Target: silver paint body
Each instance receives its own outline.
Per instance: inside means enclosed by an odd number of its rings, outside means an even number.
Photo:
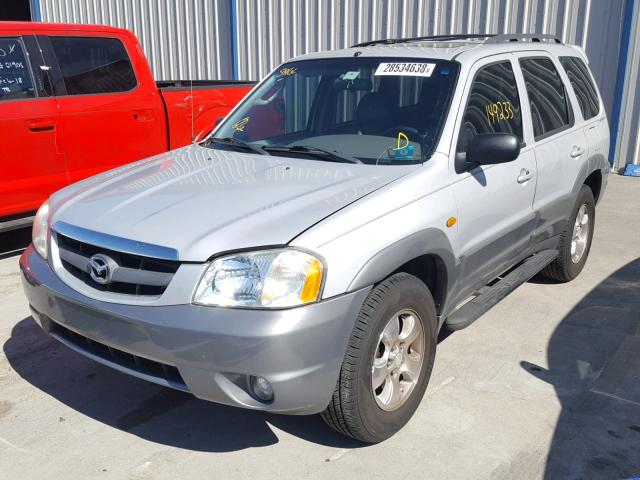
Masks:
[[[455,307],[496,276],[536,251],[556,246],[580,187],[591,172],[601,170],[604,190],[609,169],[607,158],[609,134],[601,99],[600,115],[584,123],[577,100],[556,57],[582,54],[571,46],[539,44],[482,45],[462,43],[443,48],[415,46],[374,46],[360,49],[363,56],[438,58],[458,61],[462,67],[449,114],[434,155],[421,166],[380,166],[335,163],[214,150],[194,145],[138,162],[74,184],[51,197],[51,255],[47,263],[30,248],[22,257],[25,289],[37,320],[47,331],[48,317],[87,337],[112,347],[177,367],[193,395],[217,402],[286,413],[315,413],[323,410],[329,401],[357,312],[371,287],[410,260],[427,254],[437,258],[445,273],[444,294],[438,307],[440,325]],[[317,254],[326,261],[326,277],[320,303],[286,310],[247,310],[203,307],[190,304],[194,289],[212,257],[228,251],[279,245],[300,247]],[[501,60],[511,61],[520,93],[525,145],[516,161],[457,174],[454,168],[455,146],[467,98],[475,72],[484,65]],[[164,294],[156,299],[98,291],[69,274],[60,264],[55,236],[56,229],[71,231],[78,239],[108,248],[183,261]],[[538,142],[534,141],[526,90],[517,61],[520,56],[546,56],[552,58],[566,85],[575,118],[574,126]],[[262,375],[274,384],[274,403],[261,404],[230,384],[229,375]],[[309,54],[299,58],[352,57],[353,50]],[[524,184],[517,181],[524,168],[533,174]],[[577,159],[570,155],[574,145],[585,150]],[[451,229],[446,225],[450,216],[458,219]]]

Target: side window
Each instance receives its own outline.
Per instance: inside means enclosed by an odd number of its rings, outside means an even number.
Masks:
[[[599,112],[599,101],[596,89],[591,79],[586,65],[579,57],[560,57],[560,62],[566,72],[578,100],[583,117],[586,120],[595,117]]]
[[[133,89],[137,84],[135,74],[129,58],[122,42],[116,38],[82,37],[64,37],[50,36],[52,47],[60,67],[68,95],[75,95],[125,92]]]
[[[13,37],[0,37],[0,101],[34,98],[35,92],[32,79],[23,44],[19,38]]]
[[[508,133],[516,135],[522,141],[523,137],[521,112],[519,96],[514,73],[510,62],[506,61],[487,66],[478,71],[473,81],[460,132],[458,139],[457,152],[466,152],[468,145],[475,135],[490,133]]]
[[[559,74],[551,60],[547,58],[529,58],[519,60],[524,78],[531,108],[531,113],[535,140],[571,125],[572,119],[564,86]]]

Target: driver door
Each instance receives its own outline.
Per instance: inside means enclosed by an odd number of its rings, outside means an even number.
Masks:
[[[467,288],[461,294],[464,298],[527,255],[531,237],[535,227],[533,204],[536,181],[536,166],[534,153],[530,145],[523,144],[519,157],[508,163],[478,166],[470,171],[455,172],[454,193],[458,209],[458,246],[462,263],[463,284]],[[524,86],[517,65],[509,54],[482,60],[474,65],[468,78],[473,80],[466,85],[465,96],[466,100],[464,113],[458,124],[458,133],[455,153],[463,155],[471,139],[477,134],[490,133],[511,133],[525,141],[523,124],[527,108],[523,101]]]

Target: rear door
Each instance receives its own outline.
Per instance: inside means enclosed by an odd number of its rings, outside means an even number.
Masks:
[[[574,202],[573,189],[581,171],[586,170],[587,154],[587,144],[583,126],[574,114],[574,109],[566,88],[559,64],[549,54],[542,53],[533,55],[530,53],[520,54],[518,59],[525,82],[532,120],[535,154],[538,173],[538,180],[534,205],[534,210],[539,216],[534,242],[540,243],[562,233]]]
[[[60,73],[58,102],[66,145],[65,149],[70,179],[73,182],[111,168],[159,153],[166,149],[165,118],[158,92],[148,79],[136,74],[138,68],[142,68],[141,52],[135,52],[136,44],[124,38],[96,36],[56,36],[38,37],[51,62]]]
[[[0,200],[0,217],[24,214],[35,210],[54,191],[67,185],[67,176],[56,101],[45,88],[43,62],[33,36],[0,36]]]
[[[584,122],[584,131],[588,147],[589,169],[592,170],[597,165],[603,164],[608,154],[608,128],[603,108],[592,77],[584,60],[577,56],[561,56],[559,60],[566,73],[580,109],[575,114],[580,114]]]
[[[500,164],[479,166],[468,172],[455,172],[456,180],[453,187],[458,209],[458,246],[463,262],[463,284],[471,291],[490,280],[525,256],[535,224],[535,218],[532,208],[536,184],[536,169],[534,153],[530,145],[523,143],[519,157],[511,162]],[[465,90],[466,105],[458,130],[456,155],[465,154],[467,146],[475,135],[486,133],[512,133],[524,142],[522,95],[523,85],[515,73],[515,62],[510,54],[485,58],[473,66],[469,78],[473,79]]]

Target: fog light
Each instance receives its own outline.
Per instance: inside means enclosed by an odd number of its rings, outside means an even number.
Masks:
[[[254,395],[260,400],[264,402],[271,402],[273,399],[273,390],[269,382],[263,377],[251,376],[250,379],[250,387]]]

